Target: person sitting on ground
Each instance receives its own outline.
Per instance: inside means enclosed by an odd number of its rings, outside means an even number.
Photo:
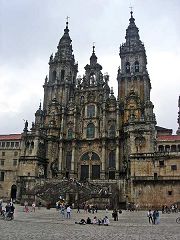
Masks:
[[[98,219],[97,223],[98,221],[98,225],[99,225],[103,224],[103,220],[99,219]]]
[[[108,226],[110,224],[109,220],[107,216],[105,216],[104,221],[103,221],[105,226]]]
[[[91,219],[88,217],[86,221],[86,224],[92,224]]]
[[[76,224],[85,225],[86,223],[85,219],[81,219],[79,223],[77,222],[74,223]]]
[[[98,222],[96,215],[93,219],[93,224],[97,224]]]

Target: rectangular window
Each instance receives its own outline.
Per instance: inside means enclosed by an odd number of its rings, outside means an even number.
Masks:
[[[2,142],[2,147],[5,147],[5,142]]]
[[[17,162],[18,163],[17,159],[13,159],[13,166],[17,166]]]
[[[87,108],[87,117],[94,117],[95,115],[95,106],[93,105],[88,105]]]
[[[0,171],[0,181],[4,181],[4,172]]]
[[[171,165],[171,169],[172,171],[177,170],[177,165]]]
[[[159,162],[159,166],[162,167],[164,166],[164,160],[160,160]]]
[[[14,146],[14,142],[11,142],[11,148],[15,147]]]
[[[19,142],[15,142],[15,147],[19,147]]]
[[[4,166],[4,159],[1,159],[0,161],[0,165],[3,166]]]
[[[158,178],[157,173],[154,173],[154,180],[158,180],[156,179]]]
[[[171,196],[172,195],[172,191],[168,191],[168,195]]]
[[[5,156],[5,152],[2,152],[2,156]]]
[[[10,146],[10,142],[6,142],[6,147],[9,148]]]

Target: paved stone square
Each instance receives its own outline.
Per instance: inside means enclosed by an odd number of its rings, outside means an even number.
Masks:
[[[82,209],[81,213],[77,213],[77,209],[73,209],[71,219],[62,218],[62,216],[53,208],[49,210],[42,208],[34,213],[32,212],[27,213],[23,212],[23,207],[16,205],[15,218],[13,221],[5,221],[0,218],[0,240],[33,240],[61,240],[59,239],[68,240],[74,239],[79,240],[99,239],[98,240],[114,239],[121,240],[180,240],[180,224],[175,223],[176,218],[179,214],[160,214],[160,225],[152,225],[148,223],[145,211],[131,212],[122,211],[124,212],[118,216],[120,221],[114,222],[112,218],[112,211],[110,211],[106,214],[105,211],[99,211],[95,214],[88,213],[87,215]],[[82,218],[88,219],[87,217],[93,218],[95,215],[102,218],[106,215],[110,218],[110,226],[84,225],[75,224],[75,221],[78,221]]]

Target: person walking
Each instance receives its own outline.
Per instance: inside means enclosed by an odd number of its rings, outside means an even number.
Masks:
[[[153,213],[153,224],[156,224],[156,210],[154,210]]]
[[[112,215],[112,216],[114,219],[114,221],[118,221],[118,211],[115,209],[114,208]]]
[[[69,218],[70,220],[71,214],[71,207],[69,205],[66,210],[67,214],[67,218]]]
[[[149,218],[149,223],[153,223],[153,213],[150,209],[147,214],[148,220]]]
[[[34,201],[32,204],[32,212],[35,212],[35,209],[36,205]]]
[[[160,222],[160,215],[158,210],[156,210],[156,224],[159,224]]]
[[[80,213],[80,207],[78,203],[77,208],[77,213]]]

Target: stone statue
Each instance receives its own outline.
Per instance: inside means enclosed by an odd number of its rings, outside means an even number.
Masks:
[[[58,175],[58,163],[57,159],[55,160],[51,163],[50,168],[52,173],[52,177],[57,177]]]
[[[24,129],[25,132],[28,131],[28,121],[26,119]]]

